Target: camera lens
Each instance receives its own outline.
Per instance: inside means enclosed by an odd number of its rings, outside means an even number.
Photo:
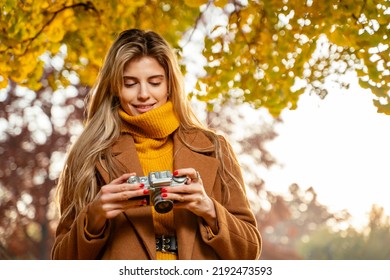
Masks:
[[[156,212],[161,213],[161,214],[166,213],[172,210],[173,206],[173,202],[170,200],[164,200],[161,196],[161,192],[158,188],[152,195],[152,199]]]
[[[154,205],[155,211],[161,214],[162,214],[166,213],[172,210],[173,206],[173,202],[170,200],[161,200],[157,202]]]

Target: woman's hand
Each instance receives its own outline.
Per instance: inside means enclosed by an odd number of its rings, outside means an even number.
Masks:
[[[133,184],[127,183],[128,178],[136,173],[131,173],[129,174],[125,174],[106,185],[102,186],[99,192],[95,198],[90,204],[88,208],[87,215],[88,222],[87,229],[90,234],[99,233],[105,225],[107,219],[111,219],[117,216],[124,211],[128,209],[145,205],[147,200],[141,196],[147,195],[150,191],[144,188],[143,183],[137,183]]]
[[[196,215],[202,217],[209,226],[216,232],[216,213],[214,203],[211,199],[207,194],[204,188],[202,180],[200,174],[195,169],[191,168],[186,168],[184,169],[179,169],[174,172],[173,176],[187,176],[188,179],[184,185],[178,185],[165,188],[161,189],[162,194],[161,196],[165,199],[175,201],[174,208],[183,208],[187,209],[192,212]]]

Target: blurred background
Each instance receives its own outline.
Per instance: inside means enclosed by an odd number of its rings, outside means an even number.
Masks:
[[[247,185],[247,192],[263,238],[262,259],[276,260],[287,259],[390,259],[390,216],[388,168],[390,135],[390,52],[389,48],[390,0],[332,0],[328,1],[294,0],[176,0],[168,1],[140,0],[132,1],[0,0],[0,259],[49,259],[59,215],[54,199],[56,182],[63,165],[68,147],[83,130],[84,98],[94,81],[110,44],[120,31],[130,28],[152,29],[164,36],[177,51],[185,78],[189,98],[201,119],[230,140],[239,158]]]

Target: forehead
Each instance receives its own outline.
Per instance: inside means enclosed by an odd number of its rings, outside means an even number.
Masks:
[[[124,71],[124,76],[131,76],[135,77],[140,76],[146,76],[165,75],[165,71],[164,69],[155,58],[147,56],[144,56],[139,58],[131,60],[125,64]]]

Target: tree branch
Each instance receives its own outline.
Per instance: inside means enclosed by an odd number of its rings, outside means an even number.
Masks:
[[[26,47],[23,53],[24,56],[27,52],[33,41],[37,39],[43,32],[45,28],[51,24],[57,16],[59,14],[64,11],[68,9],[74,9],[78,7],[84,7],[85,10],[91,10],[98,14],[99,14],[97,10],[91,1],[89,1],[85,3],[80,3],[74,4],[67,6],[65,6],[58,10],[52,13],[52,17],[47,21],[35,35],[29,38],[25,39],[20,42],[20,44],[27,43]],[[9,47],[4,50],[0,52],[0,53],[4,53],[8,50],[13,48]]]

